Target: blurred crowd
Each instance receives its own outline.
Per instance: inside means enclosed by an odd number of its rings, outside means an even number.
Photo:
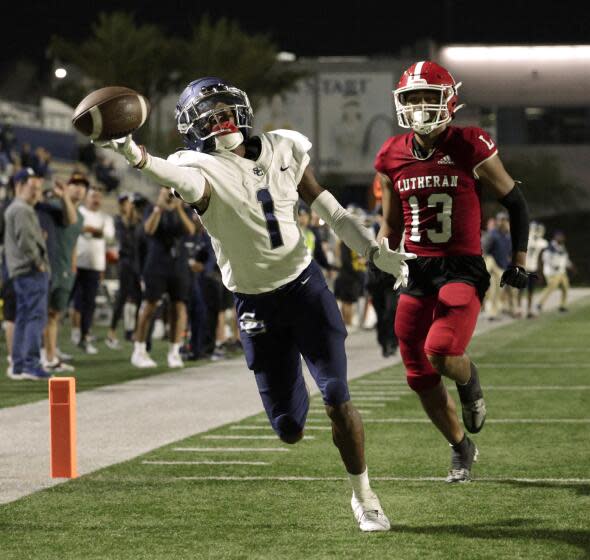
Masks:
[[[0,243],[2,247],[2,316],[8,354],[7,375],[12,379],[44,379],[56,373],[73,372],[72,356],[58,348],[59,331],[69,325],[69,340],[81,353],[98,354],[102,343],[110,351],[128,350],[132,366],[149,369],[158,365],[151,352],[153,339],[168,338],[167,367],[181,368],[187,360],[221,360],[241,350],[232,294],[223,286],[210,239],[195,212],[163,187],[152,202],[141,194],[121,190],[120,180],[112,174],[113,182],[107,185],[109,162],[87,160],[95,172],[91,175],[77,169],[63,182],[52,177],[51,155],[45,150],[24,145],[16,152],[9,130],[0,135],[0,169],[6,179],[0,198]],[[299,223],[311,255],[320,265],[338,301],[347,330],[374,329],[383,357],[395,355],[398,346],[393,327],[399,293],[393,290],[394,279],[383,275],[372,275],[363,257],[342,244],[316,214],[301,202],[298,211]],[[561,290],[560,311],[566,311],[570,272],[575,270],[568,256],[563,232],[555,231],[547,241],[543,224],[531,223],[527,269],[536,273],[524,294],[499,286],[500,277],[512,258],[508,215],[502,212],[489,219],[481,240],[485,259],[492,281],[481,312],[491,321],[507,313],[513,317],[536,317],[553,291]],[[379,204],[372,213],[351,204],[347,209],[377,234],[382,219]],[[107,328],[104,335],[96,336],[96,315]],[[107,171],[99,181],[97,165]],[[544,282],[543,291],[534,290]]]

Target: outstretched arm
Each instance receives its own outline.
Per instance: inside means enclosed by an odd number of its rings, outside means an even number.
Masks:
[[[115,151],[127,159],[130,165],[138,169],[155,182],[163,186],[174,189],[182,198],[186,202],[190,204],[196,204],[204,199],[208,199],[211,193],[211,186],[198,168],[177,166],[163,159],[150,155],[144,146],[138,146],[129,135],[123,139],[112,140],[100,146]]]
[[[303,200],[331,227],[339,238],[349,247],[383,270],[397,277],[401,276],[402,265],[406,259],[416,258],[413,254],[390,251],[387,239],[384,239],[380,245],[374,240],[370,231],[361,224],[359,220],[343,208],[331,193],[320,186],[308,165],[298,186],[298,191]]]

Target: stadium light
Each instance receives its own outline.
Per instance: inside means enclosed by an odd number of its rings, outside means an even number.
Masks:
[[[67,71],[65,68],[61,67],[56,69],[55,70],[54,74],[57,79],[62,79],[66,77],[67,75]]]
[[[282,52],[277,53],[276,58],[277,61],[282,62],[293,62],[296,60],[296,56],[294,53],[285,51],[280,51]]]
[[[479,62],[538,61],[590,61],[590,45],[540,45],[536,46],[456,46],[442,47],[441,52],[442,58],[455,62]]]

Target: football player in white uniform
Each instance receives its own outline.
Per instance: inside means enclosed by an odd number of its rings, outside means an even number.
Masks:
[[[174,153],[166,160],[152,156],[129,137],[104,145],[123,155],[129,163],[160,184],[167,186],[198,212],[210,236],[225,286],[234,294],[247,365],[254,373],[261,398],[273,429],[282,441],[293,444],[302,439],[309,402],[302,372],[301,354],[305,360],[322,394],[327,414],[332,422],[333,440],[340,453],[353,487],[351,504],[356,519],[362,531],[389,530],[390,524],[370,486],[364,454],[364,430],[360,415],[350,400],[346,376],[345,329],[333,294],[329,291],[318,265],[311,259],[297,222],[296,207],[299,196],[324,220],[348,246],[403,282],[408,278],[405,260],[416,256],[390,250],[386,237],[379,246],[369,231],[343,208],[330,193],[318,184],[309,165],[311,143],[302,134],[289,130],[277,130],[256,136],[250,136],[253,115],[247,94],[220,78],[208,77],[192,81],[180,96],[176,111],[177,128],[185,138],[187,149]]]

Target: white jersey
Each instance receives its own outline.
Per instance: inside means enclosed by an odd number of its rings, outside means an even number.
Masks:
[[[548,242],[545,238],[541,237],[533,237],[529,237],[526,259],[526,270],[530,272],[537,272],[539,267],[539,258],[543,250],[545,250],[548,246]]]
[[[559,274],[563,274],[567,272],[567,269],[570,264],[569,256],[565,246],[552,241],[547,249],[543,253],[542,257],[543,263],[543,274],[547,277]]]
[[[229,151],[205,154],[189,150],[175,152],[167,160],[177,165],[198,168],[213,188],[209,204],[201,219],[211,238],[224,285],[232,292],[255,294],[271,291],[295,279],[312,261],[296,217],[297,187],[310,160],[308,153],[312,145],[305,136],[290,130],[277,130],[260,135],[262,146],[259,158],[255,161],[241,157]]]

